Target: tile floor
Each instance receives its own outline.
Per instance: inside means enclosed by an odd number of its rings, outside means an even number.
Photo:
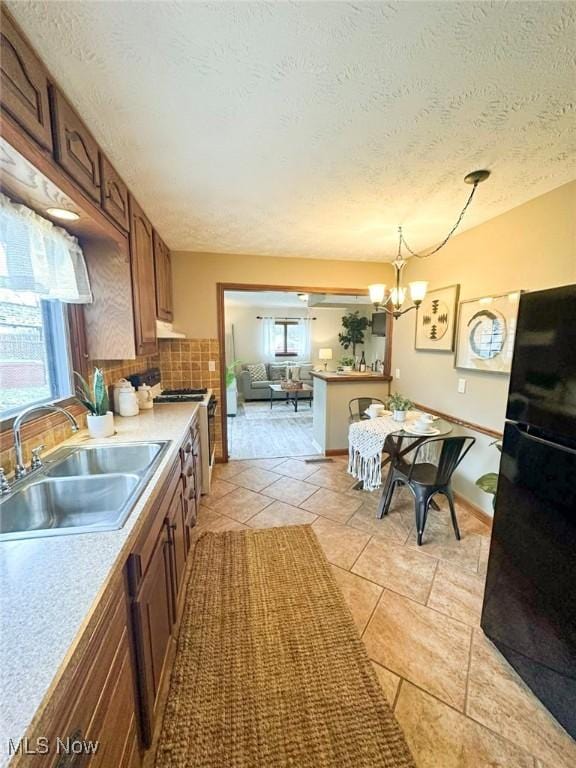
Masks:
[[[576,765],[576,744],[538,701],[483,634],[479,624],[489,543],[489,529],[464,509],[458,510],[462,541],[455,540],[446,508],[431,514],[422,548],[415,544],[411,498],[406,491],[397,495],[387,518],[378,521],[374,516],[379,494],[352,490],[354,480],[346,473],[346,460],[340,457],[327,464],[306,464],[303,460],[274,458],[234,462],[216,467],[211,496],[203,498],[196,531],[311,524],[329,560],[386,695],[403,729],[419,768],[571,768]]]

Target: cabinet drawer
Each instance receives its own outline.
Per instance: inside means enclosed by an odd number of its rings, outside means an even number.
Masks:
[[[98,145],[82,121],[60,91],[54,86],[50,86],[50,96],[53,118],[55,149],[56,160],[67,172],[72,179],[93,199],[100,202],[101,192],[99,150]]]
[[[41,63],[2,6],[0,32],[1,47],[0,64],[1,77],[0,100],[3,109],[39,144],[50,152],[53,146],[50,119],[48,88],[48,74]]]
[[[101,204],[104,211],[125,231],[129,231],[128,189],[114,168],[105,156],[100,154],[101,178]]]

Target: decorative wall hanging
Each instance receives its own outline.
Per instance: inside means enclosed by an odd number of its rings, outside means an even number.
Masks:
[[[438,289],[428,292],[419,309],[416,320],[415,350],[452,352],[454,348],[454,340],[456,324],[456,315],[459,290],[459,285],[454,285]]]
[[[455,367],[493,373],[510,374],[520,291],[505,294],[485,297],[461,302],[459,308]]]

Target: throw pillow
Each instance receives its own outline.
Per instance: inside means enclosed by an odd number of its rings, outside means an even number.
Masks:
[[[279,381],[286,377],[286,365],[283,363],[272,363],[269,365],[270,375],[270,381]]]
[[[246,366],[249,373],[250,378],[251,382],[264,381],[268,380],[267,376],[266,367],[264,363],[257,363],[255,364],[249,364]]]
[[[300,379],[303,381],[307,381],[312,378],[310,373],[313,369],[313,364],[305,364],[300,366]]]
[[[301,369],[299,365],[292,365],[290,369],[291,376],[292,380],[296,381],[300,380],[300,371]]]

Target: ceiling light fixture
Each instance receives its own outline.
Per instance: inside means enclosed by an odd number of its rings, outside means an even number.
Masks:
[[[399,238],[397,255],[392,263],[395,269],[395,284],[387,293],[385,284],[373,284],[368,287],[370,299],[377,311],[383,311],[391,315],[396,319],[412,309],[418,309],[426,295],[428,285],[427,281],[413,281],[408,284],[412,305],[402,309],[406,296],[407,288],[401,285],[401,274],[410,257],[426,258],[436,253],[446,245],[459,226],[474,196],[478,184],[484,181],[490,176],[490,172],[486,170],[479,170],[468,174],[464,177],[464,182],[473,186],[466,202],[455,224],[440,244],[427,253],[418,253],[411,249],[406,240],[401,226],[398,227]],[[409,255],[404,255],[402,251],[403,246]]]
[[[69,210],[55,207],[46,209],[46,213],[55,218],[66,221],[76,221],[81,217],[76,212]]]

